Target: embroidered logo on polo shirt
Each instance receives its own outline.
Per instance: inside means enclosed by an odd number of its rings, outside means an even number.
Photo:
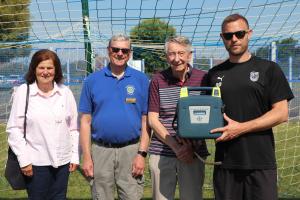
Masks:
[[[259,77],[259,72],[252,71],[251,73],[250,71],[250,79],[253,83],[254,82],[258,81]]]
[[[129,95],[133,95],[135,90],[135,87],[132,85],[127,85],[126,88],[128,96]]]
[[[126,86],[127,94],[127,95],[131,96],[134,95],[135,87],[132,85],[128,85]],[[136,103],[136,98],[132,97],[127,97],[126,99],[126,103],[128,103],[132,104]]]

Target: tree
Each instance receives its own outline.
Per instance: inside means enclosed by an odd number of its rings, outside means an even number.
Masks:
[[[278,41],[276,41],[277,51],[277,55],[282,59],[286,59],[290,56],[295,56],[295,54],[299,51],[299,47],[297,46],[298,40],[295,39],[291,37]],[[266,47],[261,47],[257,49],[255,55],[262,58],[269,59],[272,57],[270,55],[271,51],[271,47],[269,46],[264,46]]]
[[[289,59],[290,57],[292,58],[293,78],[298,77],[296,78],[300,77],[300,69],[296,63],[300,63],[300,48],[298,44],[298,40],[295,39],[291,37],[276,41],[277,52],[276,53],[276,61],[281,67],[284,73],[287,75],[289,74],[289,67],[290,63]],[[268,59],[271,59],[271,49],[270,45],[265,47],[261,47],[257,49],[256,54],[257,56]]]
[[[296,47],[296,46],[298,42],[299,41],[291,37],[289,38],[287,38],[277,42],[276,41],[278,49],[278,54],[281,54],[285,56],[283,57],[295,56],[295,52],[297,52],[294,50],[300,47]]]
[[[140,24],[132,28],[130,35],[131,40],[137,45],[133,49],[133,59],[145,59],[145,69],[146,73],[152,73],[155,71],[163,69],[167,66],[166,60],[164,54],[163,45],[166,39],[170,36],[174,36],[177,30],[172,26],[165,22],[160,19],[154,18],[142,20]]]
[[[266,59],[270,59],[269,55],[270,53],[270,46],[268,45],[269,46],[260,47],[256,50],[254,54],[259,57],[262,58]]]
[[[29,20],[30,17],[29,12],[29,6],[30,0],[10,0],[10,1],[0,1],[0,5],[1,9],[0,10],[0,42],[1,55],[6,55],[0,58],[0,62],[9,62],[12,58],[16,57],[27,56],[29,55],[31,46],[29,45],[19,45],[17,46],[12,43],[20,42],[28,40],[29,36],[30,21]]]
[[[202,58],[194,58],[193,61],[193,67],[196,68],[207,71],[210,69],[210,62],[209,58],[208,58],[204,56],[200,57]]]
[[[293,71],[292,69],[293,73],[292,75],[295,79],[296,76],[298,78],[300,75],[300,73],[298,65],[295,63],[299,63],[300,61],[299,55],[300,51],[299,52],[300,49],[298,45],[297,47],[298,42],[299,41],[295,39],[290,37],[277,42],[277,62],[281,67],[285,74],[288,75],[289,73],[289,67],[290,63],[289,62],[289,58],[292,57],[293,61],[292,65]]]

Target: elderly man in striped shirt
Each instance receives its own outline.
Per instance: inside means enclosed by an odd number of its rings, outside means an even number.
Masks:
[[[150,84],[148,116],[150,125],[154,132],[149,149],[150,157],[150,168],[152,181],[153,195],[154,200],[174,199],[177,181],[179,186],[180,200],[202,200],[202,189],[204,178],[204,164],[193,156],[193,152],[196,151],[203,157],[207,157],[208,153],[205,141],[192,141],[180,138],[176,134],[176,130],[173,129],[172,124],[176,110],[176,105],[180,95],[180,88],[187,86],[202,86],[205,82],[206,72],[193,68],[189,63],[192,58],[192,47],[190,41],[185,36],[177,36],[166,39],[165,50],[168,63],[170,67],[154,76]]]

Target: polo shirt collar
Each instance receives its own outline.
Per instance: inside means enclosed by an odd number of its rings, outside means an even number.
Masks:
[[[111,71],[110,63],[108,66],[104,68],[104,72],[106,76],[114,77]],[[130,68],[128,65],[126,65],[124,73],[124,77],[130,77],[132,73],[131,69]]]
[[[30,95],[38,95],[38,94],[42,96],[43,96],[43,95],[39,89],[37,85],[36,80],[32,85],[31,83],[30,91]],[[56,82],[54,82],[54,87],[50,96],[55,95],[53,94],[58,93],[60,95],[62,94],[61,87],[60,88]]]

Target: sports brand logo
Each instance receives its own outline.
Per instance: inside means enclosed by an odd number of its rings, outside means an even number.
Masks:
[[[221,87],[223,78],[224,78],[224,74],[222,77],[218,76],[217,78],[216,87]]]
[[[126,88],[128,96],[129,95],[133,95],[135,90],[135,87],[132,85],[127,85]]]
[[[258,81],[259,77],[259,72],[252,71],[251,73],[250,71],[250,79],[253,83],[254,82]]]

